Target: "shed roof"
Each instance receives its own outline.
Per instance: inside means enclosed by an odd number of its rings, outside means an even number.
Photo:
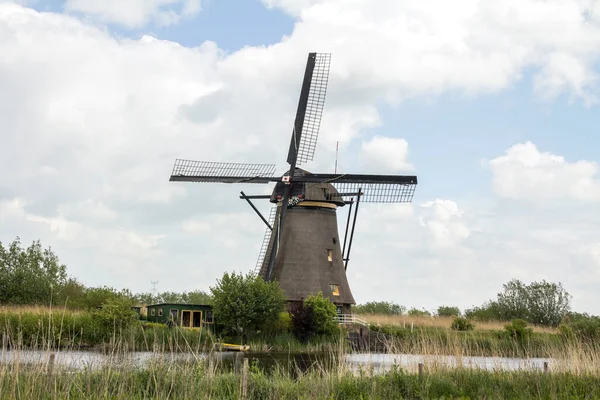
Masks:
[[[183,303],[159,303],[155,304],[148,305],[145,307],[151,307],[167,305],[178,306],[195,306],[208,307],[212,307],[212,305],[205,304],[201,304]]]

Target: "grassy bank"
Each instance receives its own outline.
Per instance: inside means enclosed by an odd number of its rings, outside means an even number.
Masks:
[[[450,329],[453,321],[455,317],[443,316],[426,316],[394,315],[370,314],[360,315],[368,322],[373,325],[409,328],[413,327],[420,328],[429,328]],[[499,321],[476,321],[474,328],[475,331],[502,331],[507,322]],[[560,331],[556,328],[545,326],[529,325],[535,333],[557,333]]]
[[[174,351],[205,350],[210,348],[216,339],[207,329],[196,330],[169,328],[162,324],[142,323],[135,321],[124,326],[116,324],[112,321],[100,318],[95,312],[35,307],[0,308],[0,338],[5,347],[33,348],[103,349],[115,345],[134,351]],[[558,329],[552,332],[534,331],[525,337],[515,337],[505,330],[494,330],[454,331],[445,326],[421,323],[413,328],[401,324],[374,326],[368,340],[368,349],[372,352],[385,352],[415,354],[474,356],[521,357],[565,357],[565,354],[580,353],[598,355],[598,342],[579,341],[575,336],[564,335]],[[248,343],[252,351],[265,352],[314,352],[333,351],[344,352],[350,350],[343,330],[338,337],[330,338],[315,337],[307,343],[299,343],[292,334],[285,332],[274,334],[261,333],[251,336]],[[236,341],[225,337],[225,341]]]
[[[246,390],[248,399],[325,399],[478,398],[500,399],[575,398],[600,398],[600,379],[597,373],[511,372],[492,372],[464,369],[427,368],[422,376],[396,368],[379,375],[373,375],[368,369],[360,371],[352,370],[341,364],[321,368],[318,364],[306,372],[277,370],[268,374],[252,364],[249,369]],[[116,361],[99,367],[73,371],[56,368],[51,373],[46,365],[28,366],[16,363],[0,364],[0,398],[33,398],[46,399],[59,398],[88,399],[149,399],[202,398],[241,399],[243,377],[208,361],[185,362],[162,359],[149,362],[144,367],[135,367],[123,361]]]
[[[516,337],[505,331],[456,331],[431,327],[405,328],[394,326],[373,326],[372,331],[372,341],[380,342],[387,351],[414,354],[438,354],[476,356],[525,357],[550,357],[560,349],[581,343],[576,339],[558,334],[542,333],[533,332],[526,337]]]
[[[0,308],[0,337],[5,348],[30,348],[34,349],[55,348],[100,350],[116,346],[133,351],[152,351],[156,350],[175,351],[205,350],[213,345],[214,338],[207,329],[197,330],[170,328],[163,324],[143,323],[134,320],[128,324],[122,325],[102,318],[92,312],[36,307]]]

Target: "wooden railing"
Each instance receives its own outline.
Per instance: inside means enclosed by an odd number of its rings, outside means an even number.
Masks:
[[[340,324],[356,324],[360,325],[367,326],[369,325],[367,321],[360,316],[355,314],[339,314],[333,319]]]

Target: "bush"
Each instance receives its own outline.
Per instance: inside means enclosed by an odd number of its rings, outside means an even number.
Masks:
[[[466,318],[479,321],[484,322],[495,320],[502,320],[498,306],[497,302],[490,301],[485,303],[479,307],[474,307],[470,309],[465,310],[464,315]]]
[[[600,340],[600,317],[593,316],[589,316],[586,314],[576,319],[568,324],[569,328],[581,339],[594,341],[595,340]]]
[[[286,311],[282,311],[279,315],[277,319],[272,322],[263,324],[261,330],[264,334],[269,335],[274,335],[283,333],[287,333],[292,331],[292,321],[290,313]]]
[[[461,314],[459,308],[457,307],[444,306],[440,306],[437,311],[437,315],[439,316],[450,317],[460,317]]]
[[[123,298],[112,298],[114,299],[109,299],[102,305],[101,309],[94,311],[94,318],[98,319],[104,326],[119,328],[128,328],[132,323],[138,319],[138,314],[132,310],[132,303],[131,299]]]
[[[429,311],[425,310],[420,310],[415,308],[411,308],[408,312],[408,315],[413,316],[431,316],[431,314]]]
[[[339,331],[339,327],[334,319],[337,314],[335,305],[328,298],[323,296],[320,291],[317,295],[310,295],[302,302],[295,302],[290,305],[289,309],[291,316],[292,332],[299,341],[304,343],[316,335],[331,336]]]
[[[243,340],[266,324],[271,324],[275,322],[285,307],[285,296],[277,281],[268,282],[253,273],[249,273],[245,275],[233,273],[224,273],[223,277],[217,281],[216,285],[210,288],[213,298],[213,307],[214,313],[218,320],[225,328],[225,333],[229,332],[234,333]]]
[[[455,317],[453,320],[451,325],[451,329],[459,331],[471,331],[474,329],[474,325],[471,321],[466,318],[459,317]]]
[[[520,340],[526,339],[530,337],[533,332],[531,328],[527,327],[527,322],[522,319],[515,319],[509,324],[505,325],[505,330],[509,335],[515,339]]]
[[[397,304],[392,302],[380,301],[376,302],[368,302],[364,304],[356,305],[352,307],[352,312],[359,314],[367,314],[390,315],[402,315],[406,311],[406,307]]]
[[[572,339],[576,337],[576,336],[573,330],[569,325],[565,324],[560,324],[558,328],[559,330],[559,334],[565,338],[566,339]]]
[[[314,335],[316,331],[313,316],[312,309],[306,306],[304,302],[293,302],[289,307],[289,312],[291,316],[292,333],[300,342],[305,343]]]
[[[312,311],[313,322],[316,334],[325,335],[332,335],[338,331],[338,325],[334,319],[337,316],[336,307],[330,299],[326,297],[319,291],[318,295],[311,295],[306,298],[303,304]]]

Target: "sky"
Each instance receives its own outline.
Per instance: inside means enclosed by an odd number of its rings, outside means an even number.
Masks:
[[[326,104],[314,160],[302,167],[314,172],[333,172],[338,142],[338,172],[418,175],[419,183],[411,204],[361,204],[347,276],[357,302],[386,301],[433,311],[442,305],[470,308],[493,298],[509,280],[560,282],[572,296],[573,310],[600,314],[600,213],[599,134],[600,0],[506,0],[502,2],[425,0],[411,2],[350,0],[0,0],[0,190],[0,241],[7,244],[19,236],[24,245],[38,239],[55,251],[70,273],[86,285],[128,288],[135,292],[150,292],[154,280],[158,291],[208,290],[225,271],[253,271],[264,233],[264,224],[238,195],[270,193],[271,186],[179,183],[168,181],[175,159],[276,164],[278,173],[285,172],[287,148],[308,51],[332,53]],[[345,228],[347,209],[338,210],[340,232]],[[271,204],[259,201],[260,211],[268,214]]]

